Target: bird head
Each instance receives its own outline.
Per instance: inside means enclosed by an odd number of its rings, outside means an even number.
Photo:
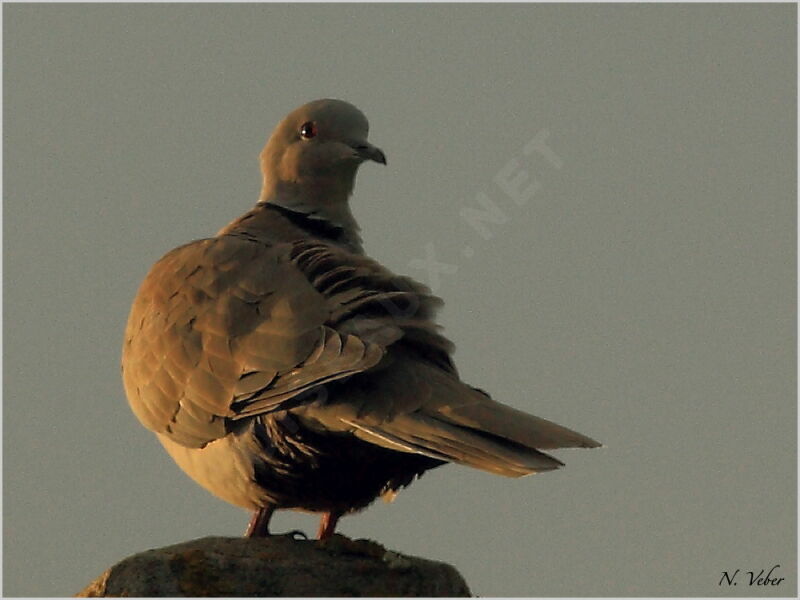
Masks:
[[[306,104],[294,110],[283,119],[274,130],[260,156],[264,184],[260,201],[279,203],[287,208],[319,214],[324,205],[345,202],[352,191],[356,170],[361,163],[370,160],[386,165],[386,158],[383,152],[367,140],[369,126],[366,117],[354,106],[341,100],[321,99]]]

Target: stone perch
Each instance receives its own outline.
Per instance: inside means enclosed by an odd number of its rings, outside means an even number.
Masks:
[[[370,540],[353,540],[337,534],[327,540],[295,540],[288,536],[253,538],[208,537],[148,551],[128,557],[110,568],[76,596],[81,597],[131,596],[142,597],[334,597],[389,596],[412,597],[470,597],[470,591],[460,574],[451,565],[393,552]]]

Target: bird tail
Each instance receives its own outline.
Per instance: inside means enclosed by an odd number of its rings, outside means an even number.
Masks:
[[[436,415],[454,425],[473,429],[516,442],[523,446],[540,450],[563,448],[594,448],[602,445],[589,437],[545,419],[513,408],[493,400],[490,396],[478,388],[470,388],[474,394],[463,401],[455,403],[444,403],[436,409]]]
[[[420,454],[434,459],[461,464],[508,477],[519,477],[530,474],[558,468],[564,464],[552,456],[485,432],[457,426],[421,413],[400,416],[379,426],[357,421],[347,421],[353,428],[354,434],[368,442],[398,451]]]
[[[541,450],[571,447],[591,448],[601,446],[595,440],[555,423],[515,409],[492,400],[488,395],[447,376],[447,384],[435,387],[441,394],[438,401],[427,402],[414,411],[396,415],[381,422],[358,419],[347,421],[354,428],[353,433],[366,441],[395,450],[420,454],[444,461],[454,462],[504,476],[517,477],[560,468],[564,463]],[[456,398],[446,391],[456,383],[460,393]]]

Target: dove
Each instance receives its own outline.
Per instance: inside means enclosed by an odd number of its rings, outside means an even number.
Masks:
[[[368,120],[358,108],[342,100],[320,99],[295,109],[276,126],[261,154],[262,192],[254,207],[210,237],[193,241],[168,252],[149,270],[134,299],[124,335],[121,366],[125,392],[134,415],[155,435],[178,466],[196,483],[223,500],[253,512],[245,536],[270,536],[269,521],[275,509],[320,513],[319,539],[331,537],[341,516],[361,511],[379,497],[389,499],[427,471],[451,462],[510,478],[558,469],[564,464],[544,451],[560,448],[600,446],[594,439],[498,402],[485,392],[462,381],[451,357],[454,348],[434,319],[441,302],[425,285],[391,271],[364,254],[358,226],[349,204],[358,167],[366,161],[387,164],[383,151],[368,141]]]

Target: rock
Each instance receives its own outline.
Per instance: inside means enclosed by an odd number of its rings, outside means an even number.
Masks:
[[[470,591],[460,574],[450,565],[389,551],[379,544],[368,540],[354,540],[336,535],[324,541],[294,539],[289,536],[275,536],[267,538],[242,538],[208,537],[144,552],[128,557],[110,568],[76,596],[83,597],[124,596],[153,597],[253,597],[273,596],[296,597],[387,596],[470,597]]]

